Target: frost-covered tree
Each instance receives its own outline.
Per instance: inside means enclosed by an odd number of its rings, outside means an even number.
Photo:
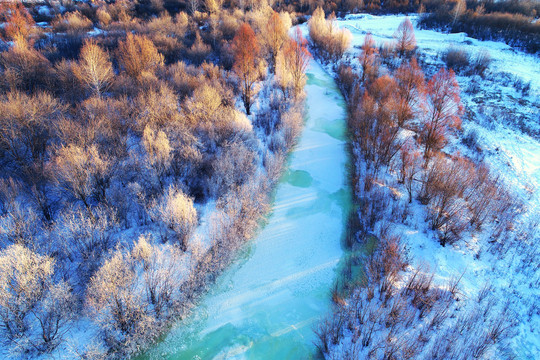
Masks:
[[[55,122],[63,115],[65,107],[62,103],[48,93],[38,92],[31,96],[21,92],[15,91],[0,96],[0,146],[2,150],[1,154],[4,159],[14,163],[24,170],[28,170],[31,166],[43,163],[51,133],[51,123]]]
[[[186,100],[184,104],[184,108],[190,125],[202,129],[210,130],[214,125],[217,120],[223,116],[218,110],[222,109],[223,105],[223,99],[217,88],[205,83],[195,89],[191,97]]]
[[[134,35],[130,32],[129,32],[126,39],[119,42],[118,49],[118,55],[120,64],[129,76],[139,79],[144,76],[152,75],[156,69],[163,64],[164,58],[158,51],[153,42],[148,37],[141,35]]]
[[[75,76],[95,95],[99,97],[110,86],[114,76],[114,72],[108,54],[98,46],[95,40],[87,40],[82,47],[80,54],[80,62],[74,69]]]
[[[302,91],[305,81],[305,72],[308,66],[310,57],[311,56],[307,48],[307,42],[303,37],[300,29],[297,27],[294,33],[294,37],[289,39],[286,43],[283,50],[284,64],[285,68],[290,74],[293,86],[295,96],[299,96]]]
[[[195,228],[198,222],[196,210],[193,205],[193,200],[185,194],[180,189],[175,186],[171,186],[153,205],[151,210],[151,218],[155,221],[165,225],[165,231],[171,230],[176,234],[177,240],[181,249],[186,251],[187,245],[187,241]]]
[[[123,343],[146,333],[154,325],[154,320],[148,313],[143,294],[142,289],[138,287],[137,276],[132,266],[130,256],[125,254],[118,250],[113,255],[92,277],[87,292],[87,308],[95,322],[100,326],[100,330],[112,341],[118,343]]]
[[[225,144],[220,153],[213,163],[213,175],[211,180],[210,189],[212,196],[218,198],[226,193],[230,190],[235,188],[246,182],[255,172],[255,153],[239,140],[234,142]]]
[[[15,201],[10,204],[4,216],[0,216],[0,247],[4,247],[13,244],[20,244],[33,249],[38,245],[34,242],[43,229],[41,220],[36,212],[31,206],[25,205],[19,201]]]
[[[56,223],[55,232],[59,239],[60,250],[71,261],[78,266],[77,271],[81,281],[86,282],[98,267],[101,259],[114,245],[113,236],[114,231],[118,229],[118,223],[114,210],[102,205],[92,209],[92,216],[89,216],[87,211],[78,207],[66,209],[58,218]]]
[[[75,145],[62,146],[58,151],[55,160],[55,176],[58,184],[75,198],[83,203],[88,212],[92,218],[90,197],[95,194],[97,199],[103,200],[105,197],[105,192],[108,186],[110,178],[110,164],[108,160],[103,158],[99,153],[96,146],[92,146],[88,148],[82,148]]]
[[[148,236],[140,236],[131,253],[132,258],[143,273],[143,279],[148,304],[151,305],[154,315],[158,320],[173,315],[174,306],[178,303],[180,295],[180,287],[178,284],[183,269],[182,256],[181,252],[175,247],[165,246],[155,246],[151,244]]]
[[[73,298],[69,287],[65,282],[53,283],[54,262],[52,258],[37,254],[22,245],[12,245],[0,253],[0,333],[16,351],[26,351],[30,349],[41,351],[50,350],[56,346],[64,334],[69,321],[73,315]]]
[[[142,133],[147,125],[154,129],[162,129],[168,126],[173,126],[178,124],[181,118],[180,116],[177,97],[174,91],[168,86],[162,83],[158,89],[150,89],[146,91],[142,91],[135,99],[136,121],[136,129]]]

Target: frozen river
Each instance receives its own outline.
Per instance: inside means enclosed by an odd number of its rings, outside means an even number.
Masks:
[[[277,187],[271,214],[255,239],[247,244],[242,256],[224,272],[188,318],[178,323],[161,342],[148,351],[142,358],[149,359],[297,359],[310,358],[315,352],[313,327],[315,322],[330,311],[330,293],[338,272],[338,265],[343,254],[341,243],[351,200],[347,180],[346,117],[345,104],[333,80],[316,62],[312,61],[308,70],[306,119],[303,133],[289,160],[287,169]]]

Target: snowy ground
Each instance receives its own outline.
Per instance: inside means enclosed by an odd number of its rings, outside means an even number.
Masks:
[[[415,34],[423,63],[442,66],[440,54],[451,45],[462,47],[474,54],[483,49],[488,50],[493,60],[487,79],[475,78],[475,87],[471,89],[471,77],[458,76],[458,81],[462,89],[462,100],[468,112],[463,121],[463,136],[473,131],[477,134],[479,151],[471,151],[456,138],[445,151],[452,153],[460,152],[474,158],[483,158],[493,171],[502,178],[513,195],[522,200],[525,206],[523,213],[518,216],[513,242],[506,252],[501,253],[492,251],[489,239],[481,234],[471,236],[453,246],[443,248],[436,241],[423,222],[421,209],[412,207],[412,221],[402,227],[414,267],[427,263],[440,283],[462,273],[461,290],[465,298],[473,298],[485,283],[491,283],[498,297],[508,302],[519,323],[517,334],[512,342],[512,352],[520,359],[540,358],[540,293],[538,289],[540,278],[537,243],[540,235],[537,230],[540,212],[540,144],[539,140],[540,118],[540,61],[538,57],[517,51],[502,43],[472,39],[463,34],[444,34],[433,31],[416,29]],[[339,26],[349,29],[353,36],[353,48],[347,56],[356,56],[366,34],[371,33],[378,44],[392,40],[392,35],[406,16],[350,15],[346,19],[337,21]],[[524,97],[513,85],[519,78],[522,82],[531,84],[530,93]]]

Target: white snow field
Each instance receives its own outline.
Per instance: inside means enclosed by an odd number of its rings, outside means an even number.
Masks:
[[[444,151],[452,154],[458,151],[473,158],[481,158],[489,165],[494,175],[501,177],[511,193],[522,201],[524,206],[511,233],[512,237],[502,249],[495,250],[495,244],[491,243],[486,231],[468,236],[452,246],[441,247],[423,219],[424,213],[419,204],[413,204],[410,210],[412,215],[407,224],[400,227],[412,260],[411,269],[426,264],[436,275],[436,281],[441,285],[452,277],[464,273],[460,285],[463,299],[473,302],[480,289],[486,284],[491,284],[492,290],[499,302],[494,312],[507,305],[518,324],[510,349],[511,355],[519,359],[540,359],[540,291],[539,236],[538,225],[540,221],[540,115],[540,59],[536,56],[517,51],[501,42],[481,41],[468,37],[464,34],[447,34],[415,28],[415,33],[421,59],[427,64],[443,66],[439,55],[451,45],[466,49],[473,55],[482,50],[488,50],[493,61],[486,79],[474,78],[475,88],[471,89],[471,77],[457,76],[462,92],[462,100],[468,112],[463,119],[463,131],[460,137],[472,132],[477,134],[479,151],[470,150],[456,137]],[[378,44],[392,40],[393,33],[406,16],[375,16],[362,14],[349,16],[342,20],[337,20],[337,24],[350,30],[353,36],[352,49],[345,55],[351,58],[357,55],[366,34],[370,32]],[[523,95],[512,84],[518,80],[531,84],[530,93]],[[410,17],[414,25],[418,16],[414,15]]]
[[[225,359],[238,358],[261,359],[296,359],[309,357],[315,350],[312,326],[324,314],[329,313],[331,288],[338,273],[338,264],[343,254],[341,243],[350,202],[346,171],[347,156],[346,145],[346,117],[345,104],[333,80],[316,62],[312,61],[308,70],[306,123],[303,133],[288,162],[288,169],[278,185],[271,213],[257,237],[247,245],[240,259],[221,275],[212,289],[186,320],[177,324],[163,341],[140,358],[147,359]]]

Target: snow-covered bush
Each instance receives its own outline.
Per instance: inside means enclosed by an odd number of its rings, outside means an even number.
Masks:
[[[170,238],[168,234],[169,230],[174,232],[177,241],[181,249],[184,250],[187,248],[187,241],[189,238],[198,222],[197,213],[193,205],[193,200],[189,197],[180,189],[172,185],[152,206],[150,213],[153,221],[163,224],[166,228],[162,230],[162,236],[165,241]]]
[[[313,44],[317,49],[318,55],[327,61],[338,61],[349,47],[351,42],[351,33],[347,30],[338,28],[335,22],[335,16],[328,19],[325,19],[324,11],[319,7],[314,12],[308,23],[310,37]]]
[[[24,353],[30,351],[44,352],[54,349],[61,341],[74,314],[74,299],[68,284],[62,281],[55,283],[53,279],[54,271],[54,258],[40,255],[21,245],[13,245],[0,252],[0,332],[14,352]]]
[[[450,281],[445,287],[434,283],[434,275],[429,269],[420,267],[408,270],[408,264],[400,238],[388,232],[388,228],[384,228],[378,235],[376,248],[373,253],[363,258],[365,278],[361,284],[352,288],[346,301],[336,302],[333,316],[320,322],[316,331],[318,339],[317,345],[319,349],[327,358],[338,359],[361,359],[365,358],[388,359],[419,359],[448,358],[464,360],[474,358],[487,359],[492,357],[494,349],[506,346],[508,336],[511,332],[513,322],[508,308],[503,306],[501,314],[492,308],[500,302],[491,294],[487,294],[478,302],[463,302],[459,287],[460,277]]]
[[[214,198],[218,198],[222,195],[228,193],[231,189],[241,185],[254,175],[255,171],[255,154],[253,150],[248,148],[243,142],[238,141],[234,141],[230,143],[226,143],[222,150],[215,159],[212,164],[213,170],[213,175],[210,181],[210,192]]]
[[[141,342],[150,335],[156,324],[155,318],[149,313],[143,289],[137,282],[137,274],[132,266],[130,256],[117,250],[92,277],[87,292],[87,308],[92,317],[93,321],[97,323],[109,346],[117,347],[122,344],[129,347]]]

